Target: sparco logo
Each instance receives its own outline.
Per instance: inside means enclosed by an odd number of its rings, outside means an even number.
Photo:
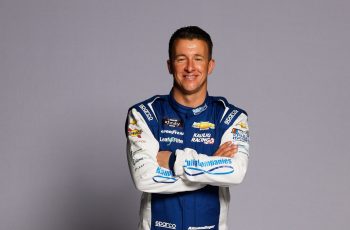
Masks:
[[[176,224],[168,223],[166,222],[156,221],[155,224],[156,228],[157,227],[172,229],[176,229]]]
[[[224,122],[226,125],[229,125],[234,116],[236,115],[238,111],[237,110],[233,110],[229,115]]]
[[[153,120],[153,118],[151,114],[147,108],[146,109],[145,105],[142,104],[140,105],[139,106],[145,114],[147,118],[149,121]]]

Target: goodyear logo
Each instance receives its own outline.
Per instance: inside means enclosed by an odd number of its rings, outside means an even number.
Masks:
[[[141,136],[142,130],[138,129],[130,129],[129,127],[128,131],[128,135],[132,137],[136,137],[141,138]]]
[[[193,128],[197,128],[201,130],[215,129],[215,124],[208,122],[194,122],[192,126]]]

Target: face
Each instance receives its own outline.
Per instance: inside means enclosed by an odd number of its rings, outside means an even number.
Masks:
[[[208,47],[205,41],[200,40],[196,39],[188,40],[190,39],[179,39],[174,42],[173,51],[173,57],[168,62],[168,66],[169,72],[173,75],[174,79],[174,89],[177,90],[183,94],[189,95],[199,93],[206,93],[207,89],[207,78],[209,74],[213,71],[215,64],[213,59],[209,60],[209,52]]]

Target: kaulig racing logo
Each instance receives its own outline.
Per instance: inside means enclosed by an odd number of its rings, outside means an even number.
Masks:
[[[166,222],[156,221],[155,224],[156,228],[157,227],[172,229],[176,229],[176,224],[168,223]]]
[[[214,144],[214,138],[211,137],[211,133],[194,133],[193,138],[192,136],[191,142],[203,143],[206,144]]]

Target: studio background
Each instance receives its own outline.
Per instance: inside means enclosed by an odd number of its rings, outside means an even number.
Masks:
[[[206,1],[202,0],[184,1],[151,0],[147,1],[109,1],[75,0],[71,1],[23,0],[0,0],[0,230],[134,230],[137,226],[140,194],[132,184],[127,165],[124,126],[127,110],[131,105],[157,94],[168,94],[173,80],[166,67],[168,39],[175,30],[186,25],[199,25],[211,34],[214,44],[213,54],[217,65],[209,81],[209,95],[221,95],[248,112],[251,132],[251,155],[249,167],[244,183],[231,189],[230,229],[261,230],[302,229],[348,229],[350,225],[349,108],[350,64],[350,2],[345,0],[300,0],[292,1],[262,0]]]

